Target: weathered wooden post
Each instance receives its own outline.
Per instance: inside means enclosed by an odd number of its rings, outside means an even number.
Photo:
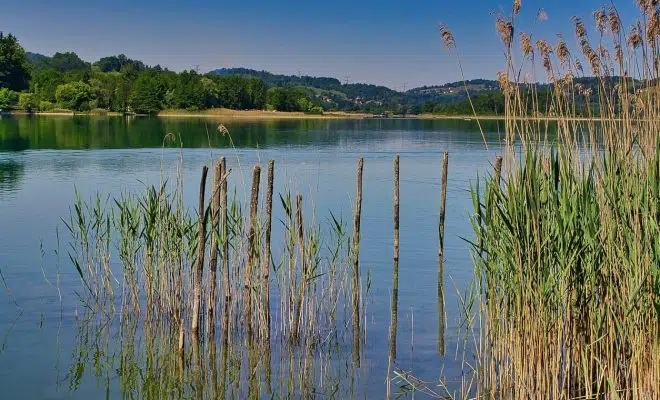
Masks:
[[[396,345],[398,317],[398,303],[399,247],[399,159],[399,155],[396,155],[394,161],[394,237],[393,242],[394,244],[393,281],[391,311],[390,339],[390,359],[392,360],[396,359]]]
[[[255,258],[258,258],[256,242],[257,244],[257,212],[261,169],[259,165],[256,165],[253,170],[251,197],[250,204],[250,224],[248,240],[248,249],[245,281],[246,299],[246,305],[248,324],[248,331],[250,331],[252,327],[252,289],[251,278],[253,265],[255,262]]]
[[[224,173],[221,162],[216,162],[214,170],[214,181],[211,202],[211,235],[209,269],[209,292],[207,308],[208,312],[208,324],[210,337],[214,336],[215,328],[215,322],[214,313],[216,301],[216,278],[218,258],[218,252],[219,220],[220,216],[219,214],[222,182]]]
[[[230,272],[229,269],[229,238],[228,215],[228,191],[226,159],[223,157],[220,159],[221,167],[225,175],[221,185],[221,206],[222,210],[221,219],[221,227],[222,231],[221,238],[223,246],[222,256],[223,254],[223,266],[225,293],[225,302],[229,303],[231,299]]]
[[[444,299],[444,226],[445,222],[446,202],[447,175],[448,173],[448,152],[443,152],[443,164],[441,186],[440,206],[439,227],[439,240],[438,263],[438,350],[440,354],[444,355],[445,349],[445,322]]]
[[[503,160],[502,156],[498,156],[496,159],[495,166],[494,165],[495,181],[497,186],[500,187],[501,177],[501,169]]]
[[[362,203],[362,192],[363,172],[364,160],[361,156],[358,161],[357,178],[357,190],[356,205],[354,217],[353,248],[353,266],[354,266],[352,283],[353,289],[352,297],[353,315],[353,351],[354,349],[353,360],[355,365],[359,367],[360,361],[360,297],[359,293],[360,289],[359,274],[359,260],[360,238],[361,211]]]
[[[273,186],[274,176],[274,161],[270,159],[268,166],[267,188],[266,205],[266,223],[265,250],[264,271],[264,289],[265,303],[266,331],[267,338],[270,338],[270,302],[269,281],[269,277],[271,258],[271,243],[272,221]]]
[[[206,182],[208,171],[208,167],[203,165],[199,193],[199,212],[198,235],[198,252],[197,263],[195,273],[194,299],[192,325],[192,332],[195,337],[198,333],[198,330],[202,297],[202,287],[203,269],[205,253],[205,242],[206,238],[205,219],[205,215],[206,215],[204,206]]]

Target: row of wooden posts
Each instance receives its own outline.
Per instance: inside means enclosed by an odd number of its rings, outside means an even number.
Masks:
[[[211,198],[210,213],[212,229],[209,268],[209,293],[207,306],[210,335],[214,329],[214,314],[219,235],[228,238],[227,191],[227,178],[231,171],[227,169],[225,156],[215,164],[213,191]],[[359,157],[357,168],[357,192],[353,225],[353,268],[352,283],[353,333],[354,360],[359,365],[360,356],[359,267],[359,260],[364,159]],[[448,152],[443,152],[440,199],[438,265],[438,352],[444,354],[444,333],[445,329],[444,306],[444,225],[445,221],[448,166]],[[203,166],[199,192],[199,245],[195,274],[192,334],[196,337],[199,331],[200,313],[202,302],[202,293],[201,286],[205,256],[206,220],[205,195],[208,166]],[[400,158],[398,154],[394,159],[394,198],[393,279],[390,334],[390,358],[396,358],[396,343],[398,300],[399,238],[399,196]],[[258,251],[255,240],[259,191],[261,175],[261,169],[258,164],[253,170],[250,204],[250,223],[245,283],[246,293],[246,309],[249,334],[251,329],[252,309],[251,283],[255,257]],[[274,160],[268,162],[268,174],[266,204],[265,239],[266,252],[263,267],[266,307],[269,307],[269,276],[271,253],[272,205],[273,199]],[[225,298],[225,305],[231,300],[231,292],[229,276],[228,240],[223,240],[223,263]],[[302,212],[302,195],[297,195],[297,206],[298,240],[302,242],[303,235]],[[294,335],[297,335],[301,304],[303,299],[299,297],[296,302],[294,322]],[[502,162],[502,158],[498,157],[494,168],[498,183]],[[270,315],[267,315],[266,333],[270,336]],[[183,325],[181,325],[180,350],[183,350]],[[300,292],[300,296],[304,295],[304,286]],[[303,270],[305,270],[303,255]]]

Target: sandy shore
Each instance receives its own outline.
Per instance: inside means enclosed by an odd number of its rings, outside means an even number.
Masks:
[[[256,120],[281,119],[359,119],[369,117],[371,114],[339,112],[328,112],[318,115],[299,112],[287,112],[254,110],[234,110],[221,108],[219,109],[212,109],[195,112],[191,112],[184,110],[166,110],[159,113],[158,117],[200,118],[237,119]]]

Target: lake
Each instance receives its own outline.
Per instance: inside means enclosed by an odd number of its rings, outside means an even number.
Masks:
[[[225,156],[232,171],[230,182],[239,197],[249,196],[252,165],[259,162],[264,168],[270,158],[276,163],[273,254],[280,254],[282,208],[277,194],[288,188],[305,196],[308,215],[322,227],[329,223],[331,212],[347,221],[350,229],[358,157],[364,157],[364,172],[360,258],[361,276],[365,285],[365,334],[362,365],[346,379],[338,379],[335,390],[311,390],[315,395],[342,396],[384,398],[386,387],[393,259],[393,159],[398,153],[401,158],[399,305],[396,370],[407,371],[432,384],[442,378],[451,383],[460,379],[459,327],[461,323],[459,295],[470,286],[473,270],[469,243],[464,240],[473,237],[469,216],[472,208],[469,186],[489,171],[501,150],[500,129],[496,120],[483,123],[488,151],[475,121],[398,119],[226,122],[230,135],[218,134],[216,121],[201,119],[0,116],[0,270],[2,274],[0,305],[0,384],[4,398],[120,398],[128,392],[139,398],[165,397],[147,390],[143,381],[150,357],[138,358],[133,378],[144,384],[128,390],[122,343],[110,335],[101,340],[81,327],[80,280],[67,255],[68,243],[62,218],[67,218],[77,192],[85,199],[96,193],[117,195],[128,192],[143,192],[146,186],[176,175],[178,158],[183,157],[184,192],[187,206],[195,208],[201,167]],[[445,355],[438,354],[437,266],[440,184],[443,152],[449,152],[444,273],[446,313]],[[339,347],[337,358],[329,357],[325,368],[342,369],[347,348]],[[244,382],[238,377],[234,397],[244,397]],[[169,393],[166,397],[186,397],[191,388]],[[311,380],[320,388],[328,388],[321,375]],[[274,390],[274,397],[286,397],[287,388]],[[393,383],[392,394],[400,390]]]

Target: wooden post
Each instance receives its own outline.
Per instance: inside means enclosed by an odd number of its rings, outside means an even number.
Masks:
[[[307,269],[305,245],[304,240],[304,223],[302,206],[303,202],[303,198],[301,194],[298,194],[296,200],[297,209],[296,214],[297,236],[301,260],[301,280],[300,289],[296,303],[296,307],[294,311],[294,342],[298,343],[299,339],[300,320],[306,288],[306,283],[308,278],[307,273],[308,273]]]
[[[398,317],[398,294],[399,240],[399,160],[400,158],[398,154],[394,160],[394,252],[393,275],[392,301],[391,306],[390,344],[390,361],[396,359],[396,344]]]
[[[396,155],[394,161],[394,260],[397,261],[399,260],[399,192],[399,155]]]
[[[439,249],[438,253],[439,257],[442,257],[444,252],[444,227],[445,219],[446,197],[447,176],[448,172],[448,153],[444,151],[443,156],[443,164],[441,185],[440,204],[439,229]]]
[[[364,160],[361,156],[358,161],[357,178],[357,190],[356,207],[354,217],[353,248],[353,267],[354,265],[352,282],[353,290],[352,296],[353,316],[353,360],[355,365],[359,367],[360,361],[360,300],[359,293],[360,289],[359,284],[359,259],[360,237],[361,212],[362,200],[362,188]]]
[[[439,222],[439,240],[438,263],[438,350],[441,355],[444,355],[445,349],[445,343],[444,336],[445,332],[444,309],[444,239],[444,231],[446,204],[446,194],[448,167],[448,152],[443,152],[443,164],[441,186],[440,211]]]
[[[502,156],[497,156],[494,168],[495,177],[495,181],[498,188],[500,187],[501,177],[501,171],[502,163],[503,159]]]
[[[198,332],[202,294],[202,290],[201,286],[202,282],[205,251],[206,230],[205,229],[205,210],[204,206],[206,182],[208,171],[208,167],[203,165],[199,193],[199,212],[198,235],[198,252],[197,263],[195,273],[194,299],[192,325],[192,333],[196,336]]]
[[[268,166],[267,188],[266,205],[266,224],[265,251],[264,272],[264,301],[266,324],[266,335],[268,339],[270,336],[270,302],[269,281],[269,277],[271,258],[271,243],[272,221],[273,186],[274,176],[274,161],[270,159]]]
[[[252,322],[251,320],[252,314],[252,286],[251,282],[252,268],[256,258],[258,258],[256,245],[257,239],[257,213],[260,179],[261,169],[259,165],[256,165],[253,170],[252,187],[250,205],[250,226],[248,240],[248,248],[246,272],[245,282],[246,296],[246,304],[248,323],[248,330],[250,330]]]
[[[265,240],[266,250],[264,266],[264,275],[266,286],[266,291],[268,294],[269,282],[269,276],[271,257],[271,242],[272,220],[273,187],[274,175],[274,161],[270,159],[268,167],[268,173],[266,205],[266,236]]]
[[[228,216],[228,203],[227,199],[228,193],[228,186],[226,177],[223,178],[221,185],[221,206],[222,210],[221,219],[221,226],[222,232],[221,237],[223,248],[222,254],[223,256],[223,266],[225,293],[225,302],[228,303],[231,298],[230,276],[229,265],[229,239]],[[220,159],[221,168],[225,175],[227,170],[225,156]]]
[[[220,194],[224,172],[221,162],[216,162],[214,170],[214,182],[211,203],[211,235],[209,269],[209,293],[207,309],[208,311],[208,324],[210,337],[214,336],[215,328],[215,324],[214,313],[216,301],[216,278],[218,258],[218,248],[219,224]]]
[[[264,308],[266,325],[265,330],[266,352],[264,362],[266,366],[266,376],[267,394],[271,395],[271,351],[270,330],[271,326],[270,303],[269,278],[271,259],[271,243],[272,221],[273,188],[274,180],[274,160],[270,160],[268,166],[267,188],[266,207],[266,227],[265,250],[264,275],[265,291]]]

